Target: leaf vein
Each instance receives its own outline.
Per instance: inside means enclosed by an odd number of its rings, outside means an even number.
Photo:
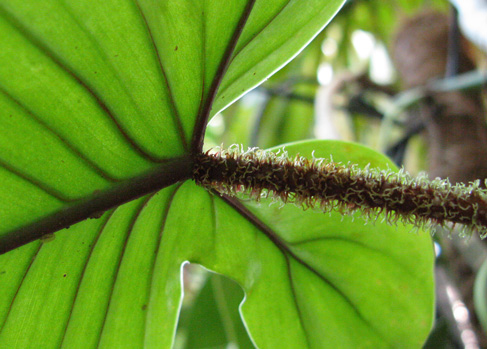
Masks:
[[[43,245],[43,243],[39,243],[39,245],[37,249],[34,253],[31,259],[31,261],[29,265],[26,269],[21,281],[10,303],[9,308],[6,315],[4,320],[0,327],[0,333],[2,332],[5,325],[11,312],[13,305],[15,302],[17,296],[25,280],[28,273],[41,249]]]
[[[76,201],[67,197],[59,191],[45,184],[29,175],[22,172],[9,164],[2,159],[0,159],[0,166],[12,174],[31,184],[45,193],[60,201],[64,203],[68,203]]]
[[[105,329],[106,323],[113,297],[113,295],[119,274],[121,265],[123,260],[127,245],[136,222],[140,214],[149,200],[155,195],[155,192],[143,200],[139,205],[137,209],[128,228],[127,234],[123,243],[120,255],[114,276],[110,287],[108,303],[106,307],[101,328],[98,335],[98,342],[97,347],[100,347],[100,345],[104,329]]]
[[[293,301],[295,305],[298,316],[299,322],[300,322],[304,332],[304,336],[306,340],[307,345],[305,346],[310,347],[310,342],[308,332],[306,329],[305,322],[299,304],[296,290],[294,285],[294,281],[291,269],[291,266],[288,253],[284,255],[286,261],[287,271],[291,290],[292,294]]]
[[[144,118],[144,114],[141,110],[139,105],[135,101],[134,97],[127,88],[120,75],[109,58],[109,57],[103,49],[101,45],[96,38],[77,18],[72,12],[70,8],[66,5],[64,1],[61,1],[60,3],[71,18],[74,23],[84,32],[86,36],[91,42],[95,48],[97,53],[102,57],[104,62],[106,62],[111,71],[118,81],[120,86],[130,101],[137,111],[138,116],[142,121]],[[155,162],[159,162],[162,160],[157,157],[150,155],[148,152],[144,151],[151,161]],[[138,146],[136,141],[133,140],[136,146]],[[115,114],[113,113],[113,118],[115,118]],[[133,146],[135,145],[131,143],[129,143]],[[132,148],[136,151],[138,149]],[[142,150],[141,146],[139,150]]]
[[[188,146],[181,119],[180,115],[175,102],[174,94],[173,92],[163,65],[159,51],[155,42],[155,39],[152,32],[148,22],[138,1],[139,0],[133,0],[140,16],[145,24],[146,31],[151,41],[154,52],[157,58],[161,76],[163,79],[167,88],[169,99],[171,111],[172,111],[171,116],[176,127],[179,136],[183,144],[184,149],[188,150]]]
[[[87,267],[91,258],[96,245],[108,222],[112,218],[114,211],[110,212],[105,221],[101,226],[95,238],[92,242],[92,244],[81,273],[75,292],[70,309],[69,315],[63,330],[63,335],[61,341],[60,347],[63,347],[63,345],[68,327],[71,320],[74,307],[79,294],[80,288],[86,272]]]
[[[338,295],[344,299],[344,300],[356,314],[360,319],[365,324],[381,338],[383,338],[379,331],[364,317],[349,297],[338,288],[329,280],[323,275],[322,275],[314,268],[298,256],[287,246],[287,242],[282,240],[274,230],[273,230],[257,217],[241,203],[235,198],[224,195],[221,197],[225,202],[235,209],[242,217],[246,219],[265,235],[267,236],[284,255],[288,255],[306,268],[334,290]]]
[[[240,79],[248,72],[244,71],[239,74],[234,76],[231,80],[226,83],[226,87],[220,92],[223,96],[229,88]],[[260,62],[269,57],[272,53],[277,51],[284,46],[287,42],[288,41],[285,41],[282,43],[276,48],[266,56],[262,58]],[[313,21],[316,17],[316,16],[309,19],[306,23],[301,26],[304,27],[309,23]],[[282,9],[283,11],[287,5]],[[235,56],[232,58],[234,59],[237,57]],[[251,40],[253,40],[257,37],[255,37]],[[254,65],[257,66],[258,64]]]
[[[240,47],[238,51],[235,51],[233,56],[231,60],[231,62],[252,42],[273,22],[284,10],[289,4],[292,0],[288,0],[286,4],[278,10],[262,28],[257,32],[255,34],[252,38]]]
[[[154,278],[155,268],[158,256],[163,235],[164,235],[164,231],[166,223],[172,203],[176,194],[180,188],[182,184],[180,182],[176,187],[169,197],[166,207],[162,215],[161,225],[160,229],[156,243],[156,248],[154,252],[154,257],[152,262],[148,280],[149,291],[147,292],[147,296],[146,300],[147,308],[149,308],[150,301],[152,292],[152,286]],[[147,329],[148,317],[149,313],[147,310],[144,320],[144,324],[143,328],[144,328],[143,338],[145,339],[147,333]]]
[[[249,18],[256,1],[257,0],[249,0],[243,12],[231,39],[228,44],[218,68],[214,79],[209,89],[208,95],[200,112],[197,117],[195,125],[191,147],[192,153],[197,153],[202,150],[205,130],[211,110],[213,102],[217,94],[219,87],[228,68],[235,48],[239,38]]]
[[[79,84],[89,94],[104,113],[113,124],[124,139],[138,155],[152,162],[159,162],[160,160],[147,153],[134,141],[112,113],[102,98],[69,67],[62,62],[55,52],[51,51],[45,43],[44,43],[33,34],[21,23],[17,20],[11,17],[5,9],[0,6],[0,15],[4,18],[22,35],[34,46]]]
[[[48,125],[40,118],[36,115],[19,101],[10,94],[0,85],[0,93],[1,93],[29,115],[36,123],[49,132],[65,146],[68,151],[80,159],[92,170],[98,175],[108,181],[113,182],[117,182],[118,180],[110,175],[101,168],[94,162],[88,158],[82,153],[73,146],[63,137],[57,132]]]
[[[403,272],[411,276],[415,276],[414,275],[409,268],[402,264],[392,255],[390,255],[381,250],[365,244],[359,241],[338,237],[330,237],[324,236],[326,237],[321,237],[313,238],[302,240],[297,242],[289,243],[289,245],[295,246],[304,245],[310,243],[322,241],[341,241],[355,245],[359,246],[367,250],[371,251],[389,259],[393,263],[401,268]]]

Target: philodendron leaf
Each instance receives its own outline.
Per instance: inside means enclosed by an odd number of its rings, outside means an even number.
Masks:
[[[70,347],[80,343],[87,347],[171,347],[181,300],[181,265],[187,261],[197,263],[236,280],[244,289],[246,298],[241,310],[253,341],[261,348],[384,347],[420,347],[426,337],[433,321],[433,250],[429,233],[411,233],[409,226],[391,226],[379,221],[365,225],[361,218],[301,209],[292,205],[242,203],[232,199],[223,199],[189,182],[167,188],[154,195],[126,204],[96,220],[85,221],[72,227],[72,232],[60,232],[53,241],[32,243],[0,258],[0,284],[7,285],[0,294],[0,342],[6,346]],[[393,167],[392,163],[381,155],[358,145],[332,141],[315,141],[288,145],[286,151],[307,156],[332,157],[336,161],[352,161],[362,166]]]
[[[191,173],[191,154],[199,149],[208,117],[263,80],[295,55],[333,16],[344,1],[224,0],[110,0],[102,1],[80,0],[48,0],[44,1],[6,0],[0,3],[0,180],[0,252],[4,252],[117,205],[189,177]]]

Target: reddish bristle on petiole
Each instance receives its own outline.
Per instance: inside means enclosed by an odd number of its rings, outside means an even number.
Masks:
[[[360,210],[368,220],[381,214],[388,223],[400,222],[413,224],[417,227],[433,227],[440,226],[451,229],[456,224],[463,224],[463,234],[479,233],[481,237],[487,236],[487,191],[480,187],[480,180],[466,185],[462,183],[453,185],[447,180],[436,179],[431,181],[424,175],[413,177],[403,170],[397,172],[366,167],[360,168],[353,164],[343,164],[324,159],[308,159],[298,155],[291,159],[285,151],[279,154],[254,148],[244,151],[237,146],[233,146],[228,149],[211,150],[196,156],[193,177],[197,184],[220,193],[232,196],[242,193],[258,201],[262,197],[271,197],[286,203],[293,203],[306,208],[319,208],[325,212],[336,210],[345,215]]]

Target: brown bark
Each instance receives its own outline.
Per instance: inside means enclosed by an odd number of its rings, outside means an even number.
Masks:
[[[485,123],[485,111],[479,90],[468,93],[456,91],[452,92],[432,94],[419,108],[419,112],[410,117],[409,123],[414,124],[420,121],[425,125],[425,134],[429,149],[429,177],[449,178],[451,182],[468,182],[477,179],[487,179],[487,131]],[[406,89],[427,85],[432,79],[444,77],[448,58],[449,22],[448,15],[432,12],[424,12],[406,21],[398,32],[392,50],[394,62]],[[442,243],[446,260],[453,277],[460,286],[462,296],[469,310],[475,314],[472,297],[472,286],[476,275],[449,240],[445,239]],[[466,52],[466,41],[462,38],[461,50],[459,58],[458,74],[475,69],[475,65]],[[482,331],[478,322],[473,318],[477,335],[482,347],[487,347],[487,337]]]
[[[436,93],[421,106],[419,115],[426,127],[426,135],[429,146],[429,172],[431,177],[449,178],[453,182],[467,182],[477,179],[487,179],[487,131],[484,120],[485,112],[479,91],[469,93],[459,92]],[[446,15],[434,12],[424,12],[406,21],[397,34],[393,49],[393,59],[400,76],[406,88],[425,86],[434,79],[444,77],[448,54],[448,39],[449,21]],[[475,64],[466,53],[466,41],[462,40],[461,50],[459,60],[459,73],[475,69]]]

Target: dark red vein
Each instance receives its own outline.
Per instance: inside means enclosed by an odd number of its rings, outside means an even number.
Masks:
[[[235,51],[231,60],[231,62],[252,42],[278,17],[289,4],[291,0],[288,0],[286,4],[277,11],[269,20],[266,24],[253,35],[251,39],[241,46],[238,51]]]
[[[289,1],[281,8],[279,10],[259,31],[255,34],[254,35],[250,40],[240,47],[238,51],[234,52],[233,56],[231,59],[230,63],[232,63],[239,54],[253,41],[275,20],[289,4],[291,0],[287,0]],[[241,75],[236,76],[230,81],[227,84],[227,86],[231,86],[232,84],[243,76],[243,74],[239,74]],[[226,89],[222,90],[226,92]]]
[[[248,72],[245,71],[238,75],[235,75],[232,80],[227,82],[226,85],[227,86],[223,91],[222,93],[224,94],[229,88],[231,86],[238,80]],[[274,51],[274,52],[278,50],[284,46],[287,42],[288,41],[285,41],[279,45]],[[267,58],[272,54],[270,52],[267,56],[263,57],[261,61]],[[312,17],[307,23],[311,22],[315,17]],[[235,59],[236,55],[232,58]],[[256,38],[254,37],[252,40],[253,40]],[[301,26],[304,27],[305,25]]]
[[[160,73],[165,83],[168,92],[171,112],[171,116],[175,125],[183,145],[184,149],[188,151],[188,142],[186,138],[183,126],[181,120],[175,101],[174,97],[167,75],[163,66],[159,51],[155,42],[155,40],[147,20],[137,0],[133,0],[144,23],[147,33],[152,44],[153,49],[156,56],[160,71]]]
[[[206,21],[204,9],[202,13],[201,26],[202,47],[201,51],[202,63],[201,62],[202,67],[201,72],[201,91],[200,102],[198,108],[198,114],[196,115],[200,115],[205,111],[203,111],[205,99],[205,92],[206,84],[205,80],[206,70]]]
[[[212,105],[224,76],[229,66],[231,59],[239,38],[243,30],[253,8],[256,0],[249,0],[246,6],[234,32],[228,44],[222,59],[217,70],[215,77],[210,87],[208,95],[196,120],[192,141],[191,148],[192,153],[196,154],[202,151],[205,131],[209,116],[211,111]]]
[[[359,318],[372,330],[379,336],[382,337],[378,331],[374,327],[360,312],[358,308],[354,304],[350,298],[339,289],[329,280],[325,276],[320,274],[318,271],[297,255],[288,247],[286,242],[281,239],[277,234],[235,198],[224,195],[221,196],[223,200],[241,214],[240,215],[251,223],[270,239],[275,245],[282,252],[285,257],[289,256],[308,269],[338,294],[354,311]]]
[[[167,203],[163,213],[162,212],[162,217],[161,226],[156,243],[156,248],[154,252],[154,256],[151,267],[149,273],[150,277],[148,279],[148,286],[149,292],[148,290],[146,301],[145,303],[149,309],[149,307],[152,291],[152,285],[154,278],[154,274],[161,243],[164,232],[165,227],[171,206],[175,196],[177,192],[181,186],[181,184],[175,188],[173,192],[170,196]],[[144,339],[146,333],[147,327],[147,323],[148,319],[147,319],[149,312],[146,312],[144,319]]]
[[[94,162],[87,157],[77,149],[73,146],[62,136],[48,125],[40,118],[36,115],[24,105],[5,90],[3,88],[0,83],[0,92],[6,97],[14,103],[33,119],[34,121],[49,132],[65,146],[69,152],[70,152],[87,164],[88,167],[101,177],[111,182],[117,182],[118,180],[106,172]]]
[[[103,57],[103,61],[107,63],[107,65],[111,70],[114,75],[118,81],[119,85],[134,107],[137,111],[137,113],[141,121],[147,123],[144,117],[144,112],[140,108],[139,104],[135,100],[133,95],[124,82],[120,75],[118,71],[114,66],[112,62],[106,52],[104,51],[102,46],[95,37],[83,23],[79,21],[77,17],[73,14],[71,10],[64,2],[60,2],[60,4],[66,12],[71,18],[74,23],[84,32],[86,36],[91,42],[100,56]],[[159,162],[161,160],[154,156],[155,162]]]
[[[100,329],[98,336],[98,343],[97,347],[100,347],[100,343],[105,326],[113,296],[114,289],[119,275],[120,269],[129,240],[135,224],[146,204],[151,199],[154,193],[143,200],[139,205],[133,217],[128,229],[122,248],[113,279],[110,288],[108,303],[106,306],[105,313],[103,320],[103,323]]]
[[[291,270],[291,266],[289,258],[289,257],[286,253],[285,257],[287,269],[288,276],[290,284],[290,288],[293,296],[292,298],[298,314],[298,318],[303,330],[305,339],[307,344],[306,347],[310,348],[310,343],[309,339],[308,332],[306,329],[304,318],[302,314],[297,295],[296,288],[295,290],[293,275]]]
[[[322,241],[340,241],[354,245],[360,247],[378,254],[390,260],[391,263],[393,263],[402,269],[402,272],[411,275],[409,276],[414,276],[410,269],[399,262],[394,256],[386,254],[384,251],[374,248],[363,243],[362,242],[342,237],[323,236],[321,237],[311,238],[302,240],[295,242],[289,242],[288,244],[292,246],[296,246]]]
[[[56,54],[56,53],[50,50],[46,44],[45,44],[33,34],[24,26],[18,20],[14,18],[0,5],[0,15],[14,28],[30,42],[34,46],[46,56],[50,58],[56,65],[66,73],[81,86],[82,86],[89,95],[95,100],[97,104],[104,112],[112,122],[124,139],[138,155],[152,162],[160,162],[161,160],[148,153],[137,144],[131,137],[125,129],[119,122],[107,105],[95,90],[94,90],[75,73],[70,67],[66,66]]]
[[[59,191],[40,181],[36,179],[32,176],[24,173],[10,165],[6,162],[0,159],[0,167],[4,168],[5,170],[18,177],[39,189],[50,196],[64,203],[69,203],[75,201],[69,198]]]
[[[34,222],[21,227],[15,230],[5,233],[0,238],[0,254],[7,252],[29,242],[37,239],[44,235],[53,233],[92,216],[118,206],[122,204],[158,190],[178,182],[191,178],[193,166],[193,160],[188,156],[168,160],[149,172],[145,174],[129,180],[121,182],[101,193],[95,194],[91,197],[79,201],[75,204],[41,218]]]
[[[63,347],[63,345],[68,327],[72,317],[73,310],[77,300],[82,282],[88,265],[96,245],[102,233],[111,217],[115,211],[114,209],[106,218],[105,222],[101,225],[99,230],[95,238],[91,243],[90,249],[86,258],[85,263],[81,272],[72,302],[69,314],[64,327],[62,339],[59,347]]]
[[[0,333],[1,333],[6,323],[8,318],[10,315],[13,305],[20,290],[25,280],[28,273],[41,249],[43,245],[43,243],[39,243],[39,245],[37,249],[32,256],[31,261],[28,267],[27,267],[19,285],[10,303],[9,308],[6,315],[4,320],[0,327]]]

